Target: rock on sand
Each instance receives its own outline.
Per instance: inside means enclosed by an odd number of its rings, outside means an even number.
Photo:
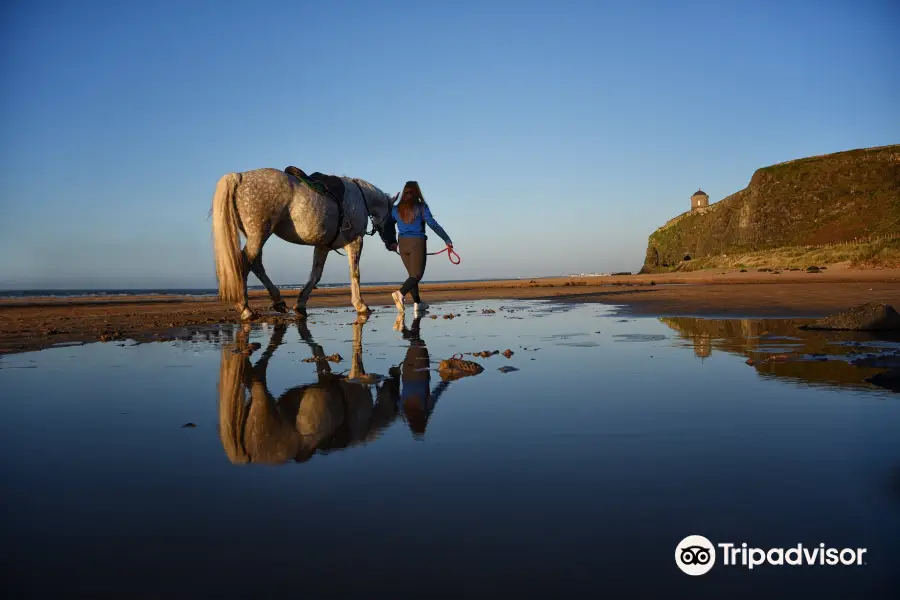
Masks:
[[[467,376],[476,375],[483,372],[484,368],[476,362],[461,359],[455,357],[440,361],[439,368],[439,373],[444,381],[458,379]]]
[[[867,331],[900,331],[900,315],[892,306],[881,303],[866,303],[821,319],[812,324],[801,326],[801,329],[810,330],[844,330]]]

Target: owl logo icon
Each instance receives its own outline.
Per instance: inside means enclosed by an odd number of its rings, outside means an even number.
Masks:
[[[704,575],[715,565],[715,548],[711,541],[700,535],[690,535],[680,541],[676,547],[675,556],[676,564],[682,572],[692,576]]]

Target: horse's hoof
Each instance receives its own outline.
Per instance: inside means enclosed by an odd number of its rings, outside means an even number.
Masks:
[[[371,309],[366,305],[361,305],[355,308],[359,314],[367,314],[371,313]]]
[[[272,309],[277,312],[282,313],[287,313],[288,309],[286,304],[283,300],[279,302],[272,305]]]
[[[307,311],[305,307],[295,306],[294,311],[297,315],[300,320],[306,320],[307,316]]]
[[[241,321],[250,321],[256,318],[256,314],[249,308],[244,308],[240,315]]]

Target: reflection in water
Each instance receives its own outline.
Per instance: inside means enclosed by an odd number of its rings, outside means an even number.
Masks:
[[[324,311],[306,326],[210,327],[211,341],[85,346],[6,356],[0,362],[2,445],[5,513],[4,548],[11,597],[65,597],[75,580],[90,598],[250,598],[258,596],[357,597],[378,588],[408,595],[462,596],[474,589],[502,589],[518,595],[548,588],[561,596],[586,596],[601,589],[631,589],[642,575],[646,596],[778,597],[813,592],[818,598],[897,598],[900,515],[900,407],[899,396],[811,388],[757,370],[827,366],[807,379],[835,377],[835,368],[856,369],[897,364],[900,353],[869,361],[864,353],[898,348],[860,335],[799,331],[783,321],[728,323],[689,319],[634,319],[621,324],[590,305],[512,322],[502,316],[503,302],[473,303],[473,317],[415,322],[411,311],[391,329],[395,313],[350,326],[356,314]],[[673,547],[690,532],[760,547],[866,547],[868,563],[858,567],[764,568],[702,577],[703,591],[672,564]],[[439,362],[460,350],[502,350],[513,343],[514,356],[484,358],[486,373],[443,384]],[[513,376],[494,370],[504,365],[528,366]],[[342,362],[299,362],[338,353]],[[797,361],[758,363],[780,353]],[[414,444],[423,430],[431,444]],[[481,317],[487,307],[502,314]]]
[[[362,359],[362,330],[368,318],[362,315],[353,324],[353,349],[350,371],[346,376],[332,373],[323,348],[315,342],[305,323],[299,322],[297,326],[300,336],[311,349],[315,361],[318,380],[314,383],[291,388],[276,399],[268,390],[266,375],[268,364],[278,347],[282,344],[287,325],[277,325],[267,346],[255,366],[250,362],[249,325],[237,332],[234,343],[222,347],[219,382],[219,433],[225,452],[232,463],[282,464],[289,461],[306,462],[317,452],[325,453],[367,443],[375,439],[400,416],[404,417],[415,437],[421,438],[438,397],[450,385],[442,382],[433,393],[430,389],[430,363],[427,348],[419,334],[420,318],[415,320],[410,330],[402,323],[403,336],[411,342],[405,359],[401,364],[390,369],[388,378],[366,374]]]
[[[424,435],[428,420],[440,395],[449,387],[450,381],[441,381],[432,393],[430,386],[430,357],[426,346],[420,335],[421,316],[417,316],[413,321],[411,328],[406,328],[404,316],[400,315],[394,329],[401,329],[403,338],[409,340],[409,346],[400,370],[402,389],[399,400],[402,411],[413,434],[417,439],[421,439]],[[391,374],[397,374],[398,367],[394,367]]]
[[[688,317],[673,317],[659,319],[692,345],[696,356],[702,359],[710,356],[714,349],[745,356],[761,375],[799,381],[805,384],[844,387],[877,388],[878,376],[900,359],[900,338],[897,334],[841,331],[808,331],[797,328],[807,320],[777,319],[733,319],[725,320]]]

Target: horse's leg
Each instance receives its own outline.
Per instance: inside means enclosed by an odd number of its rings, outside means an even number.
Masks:
[[[257,271],[261,266],[262,247],[269,236],[269,233],[247,229],[246,234],[247,240],[242,252],[243,299],[242,304],[238,305],[238,309],[241,313],[241,319],[244,320],[254,319],[256,315],[250,307],[247,280],[250,272],[252,271],[259,277]]]
[[[317,284],[321,278],[326,260],[330,249],[323,246],[316,246],[314,249],[313,264],[308,282],[298,296],[297,302],[294,308],[295,312],[302,318],[306,318],[307,314],[306,309],[306,305],[313,289]]]
[[[363,236],[360,236],[343,247],[347,253],[350,271],[351,283],[351,300],[358,313],[365,313],[369,312],[369,307],[362,301],[360,290],[360,277],[359,266],[363,244]]]
[[[362,357],[362,333],[363,327],[368,319],[368,315],[364,313],[359,315],[353,324],[353,351],[351,361],[351,367],[348,376],[349,379],[355,379],[366,374],[363,364]]]
[[[254,260],[250,261],[248,256],[249,267],[256,276],[265,287],[273,303],[272,308],[278,312],[287,313],[287,308],[286,304],[282,298],[279,289],[275,286],[266,273],[262,263],[262,246],[260,245],[259,249],[255,256]]]
[[[311,349],[313,356],[316,360],[316,368],[318,374],[329,373],[331,372],[325,356],[323,348],[315,342],[305,322],[300,321],[297,324],[298,331],[301,338]]]
[[[250,308],[248,290],[248,277],[250,270],[250,264],[245,246],[241,253],[241,272],[243,287],[243,296],[241,301],[236,304],[239,313],[241,321],[245,322],[256,318],[256,313]]]
[[[280,324],[275,326],[274,332],[268,344],[266,349],[258,361],[253,367],[254,374],[262,381],[266,384],[266,375],[268,364],[275,351],[283,342],[284,335],[286,331],[286,325]]]

